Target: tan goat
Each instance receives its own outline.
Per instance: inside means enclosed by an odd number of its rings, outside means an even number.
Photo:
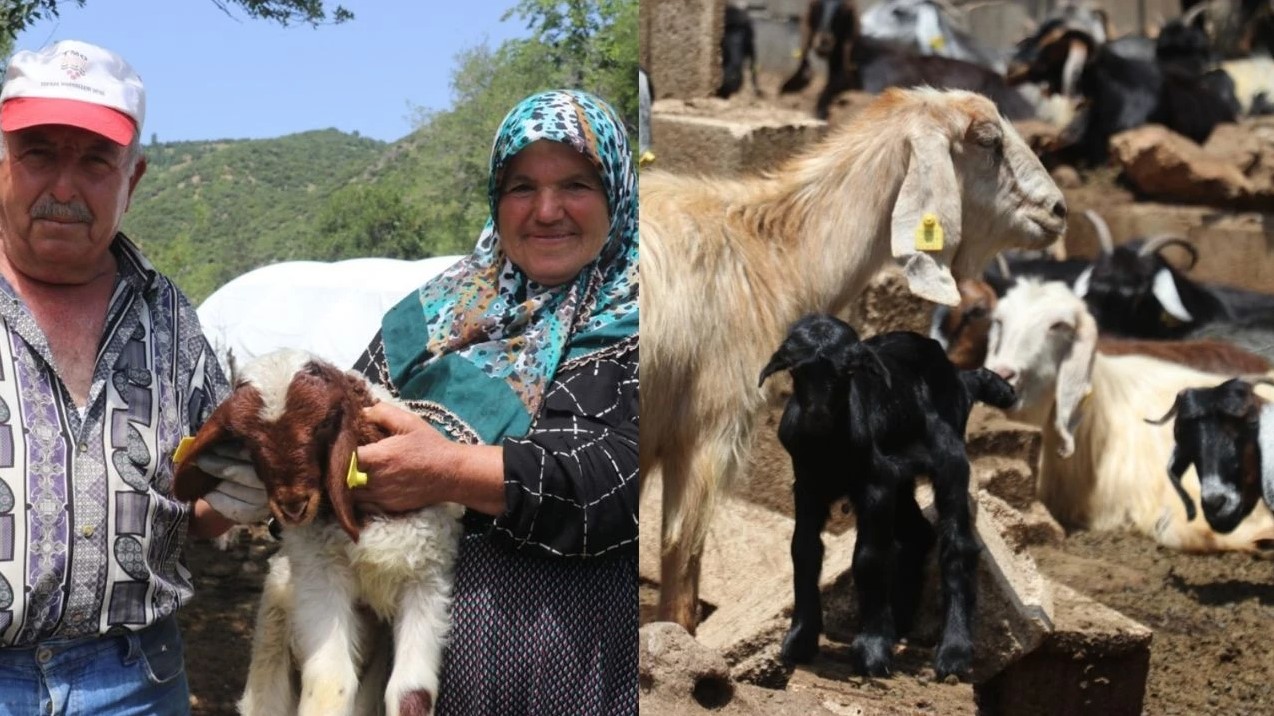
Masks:
[[[770,175],[736,180],[682,177],[651,171],[641,180],[642,290],[642,430],[640,452],[642,478],[659,469],[664,477],[660,617],[695,630],[700,556],[718,497],[736,482],[749,445],[756,415],[766,400],[756,378],[791,323],[809,312],[836,313],[845,307],[876,271],[892,259],[902,262],[912,292],[952,306],[960,300],[953,276],[977,275],[993,254],[1007,247],[1043,248],[1065,231],[1065,205],[1062,196],[1036,157],[988,99],[966,92],[925,89],[888,91],[852,121]]]

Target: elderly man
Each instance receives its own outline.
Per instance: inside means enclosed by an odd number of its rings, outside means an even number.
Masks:
[[[188,533],[212,537],[231,523],[203,502],[186,505],[171,497],[172,455],[181,437],[193,433],[228,390],[188,300],[148,262],[118,228],[147,166],[139,142],[146,98],[140,77],[117,54],[81,41],[62,41],[36,52],[17,52],[9,62],[0,98],[0,380],[0,714],[181,714],[189,711],[189,696],[175,611],[192,597],[191,577],[179,558]]]

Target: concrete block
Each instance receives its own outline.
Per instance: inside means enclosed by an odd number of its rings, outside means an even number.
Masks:
[[[1056,582],[1052,587],[1055,599],[1054,628],[1040,647],[993,678],[975,687],[980,714],[1030,714],[1036,716],[1060,716],[1072,714],[1102,714],[1106,716],[1141,715],[1150,660],[1151,629]]]
[[[789,626],[792,603],[792,573],[789,553],[792,519],[738,499],[722,502],[712,525],[703,562],[700,597],[714,608],[698,627],[697,640],[720,653],[732,664],[746,664],[748,673],[773,673],[777,666],[777,647]],[[1002,520],[991,510],[977,508],[976,533],[984,548],[979,567],[975,640],[977,644],[973,681],[986,680],[1040,644],[1050,626],[1052,606],[1047,586],[1028,554],[1014,551],[1001,536]],[[839,534],[824,533],[825,555],[821,579],[827,636],[844,641],[852,640],[856,624],[851,568],[856,532],[851,529]],[[658,498],[651,489],[642,501],[641,578],[658,582]],[[921,643],[934,643],[939,629],[941,599],[935,560],[931,561],[931,574],[915,637]],[[932,490],[921,484],[916,496],[922,507],[932,510]]]
[[[706,97],[715,92],[721,83],[721,68],[720,45],[724,30],[725,0],[642,0],[639,9],[639,27],[640,61],[650,75],[657,98],[674,97]]]
[[[652,134],[656,168],[672,172],[728,176],[757,173],[776,168],[800,150],[823,137],[828,124],[795,110],[768,109],[764,110],[731,105],[724,100],[706,99],[687,102],[668,100],[656,102],[652,109]]]

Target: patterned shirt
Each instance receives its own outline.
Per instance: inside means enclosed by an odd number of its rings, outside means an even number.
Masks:
[[[56,370],[46,336],[8,282],[0,278],[0,542],[0,646],[27,646],[50,637],[73,638],[144,627],[175,612],[193,593],[189,572],[181,561],[190,507],[171,496],[172,454],[181,436],[194,433],[228,391],[227,383],[199,327],[195,309],[170,281],[156,272],[126,236],[118,234],[111,248],[118,267],[86,407],[81,414]]]

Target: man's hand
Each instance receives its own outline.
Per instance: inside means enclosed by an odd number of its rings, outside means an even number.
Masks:
[[[238,523],[257,523],[269,517],[268,496],[264,485],[257,474],[246,447],[237,442],[218,444],[196,457],[195,463],[204,472],[219,479],[217,485],[203,499],[220,514]]]

